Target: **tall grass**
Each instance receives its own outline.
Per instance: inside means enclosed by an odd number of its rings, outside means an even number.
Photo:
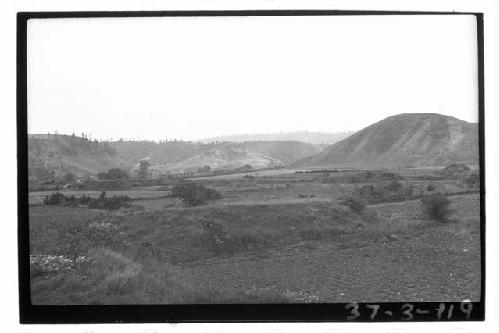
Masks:
[[[139,264],[131,258],[112,250],[104,248],[96,248],[88,252],[93,261],[80,266],[75,272],[62,272],[50,279],[39,279],[32,282],[32,298],[34,304],[161,304],[238,303],[284,303],[290,301],[287,297],[277,292],[265,292],[245,293],[244,291],[227,289],[222,290],[200,285],[190,277],[189,273],[178,267],[164,263],[160,263],[151,258],[144,260]]]

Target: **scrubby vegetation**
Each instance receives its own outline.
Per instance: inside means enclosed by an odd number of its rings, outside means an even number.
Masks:
[[[196,206],[204,204],[211,200],[221,199],[222,197],[221,193],[216,190],[208,188],[202,185],[198,184],[194,182],[180,182],[173,187],[172,192],[172,196],[180,198],[189,206]]]
[[[452,179],[462,176],[465,174],[467,174],[472,170],[468,166],[462,163],[458,163],[460,164],[452,164],[446,167],[442,172],[442,173],[445,178]]]
[[[97,179],[102,180],[117,180],[130,178],[126,172],[119,168],[112,168],[106,172],[102,172],[97,174]]]
[[[463,184],[471,188],[479,187],[480,183],[480,180],[479,173],[475,172],[473,172],[463,177],[462,180]]]
[[[425,211],[429,217],[435,220],[442,222],[449,222],[451,212],[449,199],[443,195],[428,195],[421,199],[421,202]]]
[[[365,209],[366,207],[364,203],[360,200],[356,198],[350,197],[349,197],[339,202],[343,205],[348,207],[353,211],[357,213],[362,213]]]
[[[302,174],[319,173],[337,173],[340,171],[336,169],[313,169],[311,170],[299,170],[294,172],[297,174]]]
[[[130,205],[131,198],[127,196],[118,196],[106,197],[106,192],[102,191],[99,198],[95,199],[88,196],[84,195],[80,197],[75,197],[74,195],[66,196],[59,192],[54,193],[46,197],[43,202],[44,205],[52,205],[74,207],[81,206],[85,206],[92,209],[103,209],[114,210],[119,209],[123,207],[127,208],[131,206]]]
[[[395,201],[402,201],[406,200],[414,195],[414,186],[405,184],[401,182],[395,180],[388,183],[376,184],[363,186],[355,191],[356,195],[368,202],[373,203]]]
[[[166,175],[160,179],[126,179],[86,181],[85,184],[96,184],[94,191],[77,192],[79,183],[66,192],[52,194],[45,198],[45,205],[40,205],[46,193],[31,193],[38,199],[30,208],[30,252],[32,299],[35,304],[220,303],[258,303],[343,301],[344,297],[324,286],[328,278],[347,283],[340,289],[346,296],[359,295],[346,277],[356,277],[356,285],[369,286],[374,272],[382,276],[389,269],[378,271],[374,267],[401,268],[397,279],[379,278],[389,284],[401,282],[402,291],[409,275],[420,289],[439,293],[439,287],[430,290],[420,270],[408,271],[403,263],[411,256],[431,248],[440,262],[432,263],[432,276],[448,276],[448,268],[453,267],[453,275],[474,264],[469,246],[456,246],[461,252],[448,257],[449,249],[458,244],[455,237],[441,237],[435,232],[476,232],[479,203],[476,188],[465,188],[466,183],[477,184],[478,177],[452,179],[430,180],[428,175],[437,175],[437,169],[403,170],[392,173],[350,169],[324,173],[263,173],[214,176],[215,172],[198,178],[186,174]],[[97,184],[121,183],[131,188],[113,194],[126,194],[134,201],[115,199],[108,190],[98,198]],[[428,193],[447,193],[441,205],[434,199],[414,200],[422,198]],[[436,221],[459,221],[461,225],[432,223],[423,216],[423,211]],[[221,192],[226,199],[209,205],[203,204],[222,197]],[[449,258],[460,261],[455,268]],[[366,288],[367,293],[376,292],[377,288]],[[141,204],[142,210],[136,210],[134,204]],[[412,289],[405,294],[411,296]]]
[[[351,182],[354,183],[360,182],[381,181],[396,181],[404,179],[403,177],[398,174],[390,172],[374,171],[364,171],[366,172],[359,173],[355,175],[351,176]]]

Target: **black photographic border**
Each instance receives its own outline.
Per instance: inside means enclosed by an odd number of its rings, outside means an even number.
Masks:
[[[387,322],[399,321],[403,322],[438,321],[485,321],[485,181],[484,82],[484,38],[483,13],[463,12],[373,11],[333,10],[208,10],[206,11],[125,11],[21,12],[17,13],[17,144],[18,170],[18,259],[20,324],[80,323],[136,323],[219,322]],[[460,310],[461,302],[446,302],[378,303],[382,311],[391,311],[394,316],[384,316],[382,312],[373,319],[369,318],[372,312],[366,305],[377,303],[359,303],[359,317],[349,319],[353,305],[341,303],[289,304],[225,304],[165,305],[31,305],[30,287],[29,240],[28,169],[27,96],[27,24],[29,19],[73,18],[152,17],[275,16],[372,16],[374,15],[473,15],[476,19],[477,33],[478,89],[480,176],[481,293],[479,302],[472,302],[473,310],[468,320]],[[410,306],[423,310],[424,314],[416,314],[409,320],[402,312]],[[441,306],[447,309],[438,320],[436,311]],[[452,305],[455,310],[450,318],[446,315]]]

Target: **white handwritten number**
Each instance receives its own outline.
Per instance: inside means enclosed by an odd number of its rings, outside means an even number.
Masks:
[[[345,306],[346,309],[352,308],[351,312],[350,313],[351,315],[347,317],[347,320],[352,320],[360,316],[359,309],[359,305],[356,303],[350,303]]]
[[[439,308],[437,310],[437,316],[438,320],[440,320],[443,312],[445,311],[445,307],[444,303],[440,303]]]
[[[453,313],[454,305],[452,305],[454,304],[450,305],[448,312],[447,319],[451,319]]]
[[[471,302],[462,302],[460,305],[460,310],[464,313],[466,314],[466,319],[470,319],[470,317],[472,310],[473,306]]]
[[[380,307],[379,305],[366,305],[367,308],[372,309],[372,312],[370,316],[370,319],[373,320],[376,316]]]
[[[412,313],[413,309],[413,305],[408,303],[405,303],[401,308],[403,311],[404,309],[403,314],[406,316],[401,319],[405,320],[411,320],[413,319],[413,315]]]

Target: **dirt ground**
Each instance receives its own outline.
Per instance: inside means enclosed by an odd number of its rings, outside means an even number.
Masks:
[[[197,262],[191,268],[192,274],[198,277],[199,283],[203,284],[247,289],[254,292],[265,291],[269,289],[301,295],[305,294],[322,302],[424,302],[459,301],[467,299],[478,301],[480,294],[480,269],[479,232],[478,225],[473,222],[476,211],[459,210],[463,218],[451,225],[435,225],[431,223],[411,222],[405,220],[409,217],[401,211],[410,210],[419,204],[406,203],[401,205],[376,205],[383,211],[403,215],[387,223],[393,224],[387,228],[391,233],[378,234],[372,230],[361,232],[345,241],[335,242],[318,242],[310,248],[303,244],[283,249],[272,250],[264,256],[260,254],[210,260],[203,263]],[[478,199],[470,196],[463,198],[454,198],[454,204],[459,208],[462,202],[476,201]]]
[[[450,195],[464,190],[462,185],[452,181],[434,185],[435,189],[450,196],[452,215],[447,223],[432,220],[424,212],[419,198],[396,202],[369,204],[363,212],[356,212],[340,204],[341,200],[367,184],[347,182],[340,175],[297,174],[289,171],[280,174],[274,171],[251,177],[238,176],[207,178],[196,181],[222,192],[223,198],[198,207],[187,207],[178,199],[165,197],[166,192],[147,189],[118,192],[134,198],[133,204],[143,206],[144,210],[109,211],[76,207],[30,206],[30,252],[32,256],[32,301],[37,304],[195,303],[368,302],[414,302],[480,300],[480,245],[479,194]],[[434,170],[405,171],[404,184],[414,184],[420,196],[432,181],[418,178]],[[204,228],[208,222],[216,223],[220,229],[216,235]]]

